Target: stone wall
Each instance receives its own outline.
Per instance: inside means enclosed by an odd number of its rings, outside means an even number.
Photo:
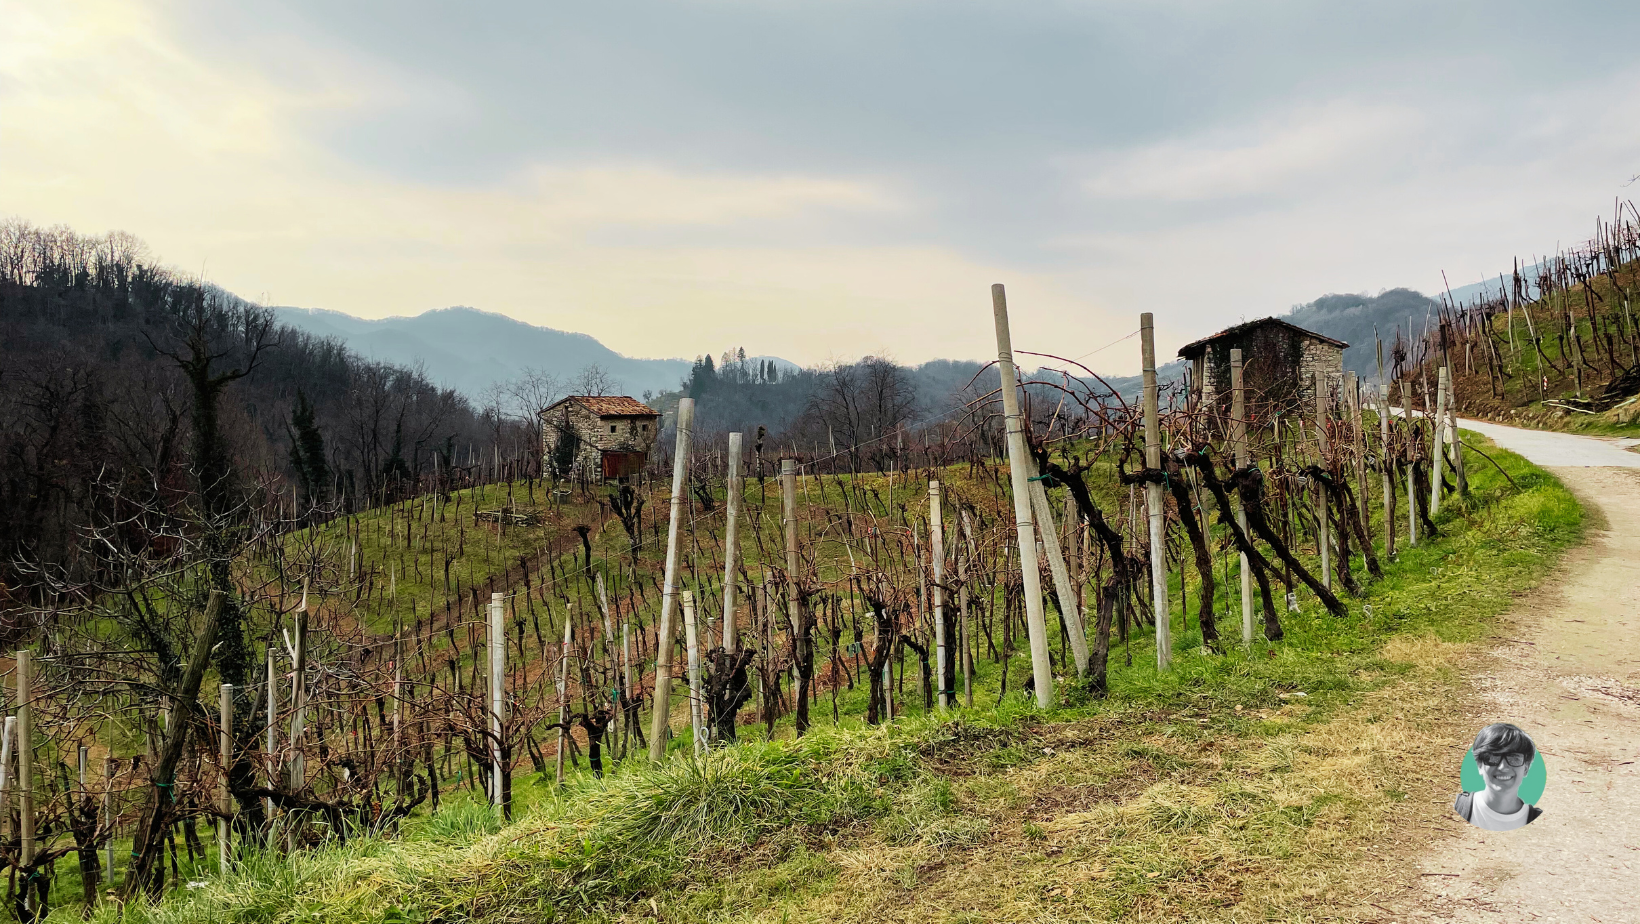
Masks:
[[[1242,349],[1244,386],[1247,394],[1249,419],[1257,425],[1276,414],[1314,416],[1314,375],[1318,370],[1334,381],[1342,377],[1342,350],[1336,346],[1303,335],[1281,325],[1267,325],[1244,331],[1240,336],[1211,342],[1193,364],[1193,382],[1199,407],[1210,410],[1227,422],[1232,403],[1230,352],[1234,347]]]
[[[652,450],[658,436],[659,418],[628,416],[598,416],[581,403],[571,400],[556,406],[543,415],[542,440],[543,457],[550,467],[565,428],[573,433],[578,445],[573,467],[574,477],[597,481],[602,479],[602,461],[604,452],[641,453],[646,455]]]

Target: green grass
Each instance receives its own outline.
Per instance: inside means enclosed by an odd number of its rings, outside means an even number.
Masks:
[[[1450,653],[1477,639],[1518,592],[1536,583],[1581,530],[1582,510],[1553,478],[1508,452],[1491,451],[1521,486],[1517,494],[1478,457],[1470,465],[1472,494],[1443,508],[1441,538],[1404,551],[1343,620],[1305,599],[1300,613],[1282,614],[1288,638],[1212,656],[1181,631],[1171,671],[1158,675],[1147,638],[1135,633],[1131,668],[1113,651],[1112,696],[1042,714],[1017,694],[993,709],[999,670],[983,661],[976,707],[944,718],[911,712],[892,725],[868,728],[849,716],[834,729],[826,700],[814,711],[820,725],[804,738],[744,743],[698,760],[677,752],[659,768],[626,761],[599,782],[577,772],[562,791],[529,776],[518,783],[523,817],[500,830],[485,808],[451,793],[438,816],[412,818],[397,838],[360,838],[300,854],[252,854],[230,873],[154,906],[133,905],[123,919],[140,924],[208,922],[498,922],[650,919],[705,921],[1217,919],[1240,907],[1252,917],[1299,920],[1346,884],[1362,838],[1386,838],[1420,782],[1419,753],[1444,759],[1447,746],[1423,737],[1452,710],[1439,693],[1456,683]],[[1029,674],[1022,654],[1009,665],[1014,684]],[[1384,755],[1417,745],[1425,749],[1400,761]],[[91,919],[113,922],[117,911],[102,906]]]

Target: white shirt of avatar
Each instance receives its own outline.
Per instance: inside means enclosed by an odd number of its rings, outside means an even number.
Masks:
[[[1470,822],[1477,827],[1491,831],[1507,831],[1524,827],[1527,823],[1530,806],[1524,802],[1518,811],[1506,815],[1494,811],[1488,806],[1483,793],[1478,792],[1473,795]]]

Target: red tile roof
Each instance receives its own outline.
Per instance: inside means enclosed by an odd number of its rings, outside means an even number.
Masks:
[[[599,417],[660,417],[659,412],[628,396],[567,396],[546,409],[542,413],[568,402],[578,403]]]

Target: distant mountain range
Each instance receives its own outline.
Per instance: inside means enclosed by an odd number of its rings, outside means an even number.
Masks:
[[[465,307],[430,310],[415,316],[366,320],[336,311],[277,306],[278,321],[317,336],[336,338],[361,356],[400,365],[421,364],[432,381],[453,388],[476,401],[491,384],[515,379],[527,368],[543,369],[567,381],[589,365],[598,365],[616,381],[620,392],[635,396],[677,390],[690,373],[693,360],[635,358],[621,355],[588,335],[532,325],[503,315]],[[772,357],[755,357],[763,360],[774,359],[783,371],[796,367],[791,362]]]
[[[543,369],[568,381],[589,365],[598,365],[616,381],[619,392],[636,396],[677,391],[691,373],[693,359],[651,359],[628,357],[613,351],[589,335],[536,326],[499,314],[463,307],[430,310],[415,316],[368,320],[331,310],[278,307],[273,309],[281,322],[314,335],[335,338],[363,357],[409,366],[420,364],[431,381],[454,389],[477,401],[491,385],[516,378],[527,368]],[[1404,331],[1410,318],[1418,334],[1426,316],[1439,307],[1434,298],[1400,287],[1377,294],[1330,294],[1294,308],[1281,317],[1297,325],[1351,343],[1345,354],[1345,368],[1374,377],[1376,365],[1375,332],[1391,345],[1397,325]],[[969,360],[937,360],[913,368],[919,392],[932,396],[961,387],[982,365]],[[1124,396],[1138,395],[1140,377],[1107,377],[1106,382]],[[1184,374],[1185,364],[1165,358],[1157,373],[1164,383]],[[754,361],[773,360],[784,373],[799,366],[777,357],[753,356]],[[1044,369],[1024,377],[1045,380],[1058,376]],[[1453,290],[1460,300],[1480,286]]]

